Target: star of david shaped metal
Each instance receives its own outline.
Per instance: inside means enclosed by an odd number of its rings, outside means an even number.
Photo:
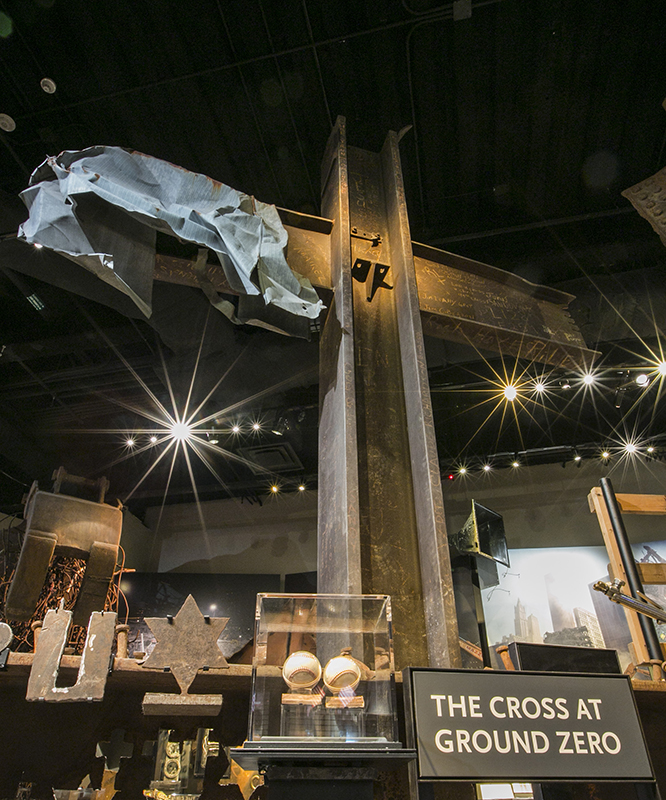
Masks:
[[[157,642],[151,654],[143,663],[143,667],[162,669],[169,667],[176,679],[183,694],[187,693],[199,669],[203,667],[216,668],[228,668],[228,664],[217,644],[217,640],[229,621],[229,618],[204,617],[192,595],[189,595],[174,618],[146,618],[145,622],[156,637]]]

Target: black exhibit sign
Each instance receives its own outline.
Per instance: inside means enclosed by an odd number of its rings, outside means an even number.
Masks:
[[[417,746],[419,778],[476,781],[502,779],[517,781],[652,781],[653,775],[629,680],[623,675],[598,676],[511,672],[444,670],[412,668],[404,671],[405,697],[412,709],[408,717],[410,746]]]

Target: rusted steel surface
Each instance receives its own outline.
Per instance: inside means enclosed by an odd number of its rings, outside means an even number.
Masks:
[[[189,595],[176,616],[172,618],[146,618],[145,621],[155,636],[157,642],[151,654],[143,663],[143,669],[170,669],[180,687],[181,695],[170,695],[176,713],[186,714],[188,704],[193,714],[202,713],[196,710],[201,704],[195,695],[188,695],[189,689],[200,669],[227,668],[228,663],[216,643],[230,618],[204,617],[192,595]],[[152,696],[148,693],[144,698],[144,713],[166,713],[153,710],[169,702],[167,695]],[[214,699],[207,695],[203,707],[221,705],[221,697]]]
[[[318,588],[320,592],[357,594],[362,592],[356,417],[356,381],[354,369],[354,326],[350,267],[351,257],[346,132],[345,120],[339,117],[328,143],[322,166],[322,212],[336,221],[330,239],[331,285],[336,292],[327,316],[320,344],[320,380],[318,542]]]
[[[436,337],[473,344],[479,348],[497,351],[556,366],[581,367],[591,365],[598,353],[588,349],[577,327],[566,310],[574,296],[550,288],[536,285],[488,265],[421,245],[414,245],[419,299],[424,332]]]
[[[405,406],[421,581],[429,665],[433,667],[460,667],[458,631],[439,465],[420,313],[416,273],[411,241],[397,136],[392,131],[387,138],[381,154],[382,171],[389,236]]]
[[[26,697],[30,701],[41,700],[51,702],[102,701],[104,695],[113,645],[117,616],[115,612],[94,612],[91,616],[83,654],[80,658],[77,680],[73,687],[57,687],[56,683],[72,617],[72,611],[61,609],[47,611],[32,662]]]

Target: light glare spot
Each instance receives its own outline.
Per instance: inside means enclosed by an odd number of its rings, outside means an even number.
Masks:
[[[512,467],[516,468],[520,466],[520,463],[518,461],[514,461],[513,463],[512,461]]]
[[[178,441],[185,441],[190,438],[191,434],[191,427],[184,423],[176,423],[171,427],[170,432],[171,436]]]
[[[271,491],[274,493],[278,493],[279,489],[280,488],[276,485],[272,485],[274,486],[271,486]]]
[[[647,386],[649,382],[649,378],[646,374],[642,373],[636,377],[636,382],[639,386],[643,387]]]
[[[506,400],[511,402],[516,399],[518,393],[516,387],[512,385],[507,385],[504,389],[503,393]]]

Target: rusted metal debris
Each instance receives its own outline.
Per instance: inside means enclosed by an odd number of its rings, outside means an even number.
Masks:
[[[63,255],[129,297],[146,316],[150,316],[157,229],[214,252],[232,289],[240,294],[260,298],[262,309],[269,305],[289,314],[312,319],[318,317],[323,305],[310,283],[290,269],[283,252],[287,244],[287,235],[276,208],[202,175],[135,151],[103,146],[51,156],[32,173],[29,186],[21,195],[31,215],[19,228],[19,237]],[[234,305],[216,296],[210,302],[233,321],[238,322]],[[204,270],[198,277],[203,290],[211,289]],[[255,319],[252,323],[262,325],[264,320]]]
[[[75,608],[75,624],[85,624],[92,611],[103,609],[116,564],[122,527],[122,510],[100,502],[93,502],[72,496],[38,490],[36,481],[32,487],[25,505],[26,532],[15,572],[5,600],[5,614],[8,620],[25,621],[31,619],[38,603],[54,553],[87,558],[87,562]]]
[[[230,618],[204,617],[192,595],[190,594],[175,617],[157,618],[146,618],[145,621],[157,639],[155,648],[143,664],[143,668],[164,670],[168,667],[177,680],[181,694],[146,693],[143,702],[143,710],[146,715],[177,714],[214,715],[219,713],[222,703],[222,695],[190,695],[188,691],[199,669],[228,668],[228,663],[216,643]]]
[[[666,246],[666,190],[666,167],[658,172],[622,192],[623,196],[628,199],[641,216],[645,218],[660,237],[662,241]]]

